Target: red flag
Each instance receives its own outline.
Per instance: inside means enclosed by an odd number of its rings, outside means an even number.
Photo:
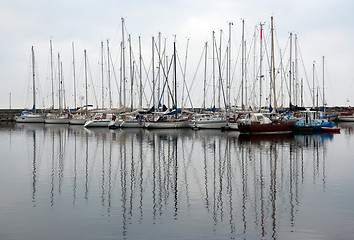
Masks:
[[[262,35],[263,29],[261,27],[260,31],[261,29],[260,34],[260,39],[262,39]]]

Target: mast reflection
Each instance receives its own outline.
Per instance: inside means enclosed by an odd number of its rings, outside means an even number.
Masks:
[[[96,209],[100,215],[116,223],[122,236],[129,236],[134,229],[131,225],[148,223],[161,224],[167,221],[182,221],[190,216],[211,226],[214,233],[221,232],[232,238],[241,236],[245,238],[278,238],[279,226],[286,225],[294,227],[300,205],[304,182],[321,183],[324,191],[326,187],[326,160],[327,142],[334,136],[317,135],[239,136],[232,133],[209,130],[196,132],[188,130],[102,129],[86,129],[69,126],[58,128],[44,126],[42,129],[24,129],[30,133],[33,142],[31,159],[32,165],[32,201],[35,206],[39,196],[47,200],[53,209],[57,204],[67,200],[76,208],[84,204]],[[40,154],[38,154],[38,131],[45,133],[41,136]],[[45,161],[40,161],[41,156],[51,156]],[[49,181],[39,181],[41,177]]]

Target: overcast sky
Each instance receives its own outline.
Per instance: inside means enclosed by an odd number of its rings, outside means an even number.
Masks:
[[[151,38],[161,32],[162,42],[166,40],[166,52],[170,57],[173,52],[172,43],[176,35],[179,59],[183,67],[187,48],[187,42],[189,38],[186,78],[187,85],[192,87],[190,92],[194,107],[201,106],[203,99],[203,63],[198,67],[205,43],[208,42],[211,51],[212,31],[215,31],[219,42],[220,30],[223,29],[222,51],[224,56],[229,33],[228,23],[233,22],[231,34],[232,38],[231,51],[232,72],[231,99],[237,101],[240,96],[240,55],[242,18],[245,22],[245,36],[249,71],[247,71],[249,98],[252,98],[251,89],[259,89],[258,83],[253,78],[254,60],[259,64],[259,52],[253,51],[252,47],[255,28],[261,22],[265,23],[264,30],[267,51],[263,55],[270,54],[269,40],[270,18],[274,16],[274,25],[276,33],[275,54],[279,56],[282,50],[284,56],[283,63],[285,72],[289,71],[288,67],[289,55],[289,33],[297,34],[299,51],[298,56],[298,78],[304,79],[305,105],[312,105],[311,91],[313,74],[321,89],[319,95],[322,95],[322,57],[325,56],[325,91],[326,101],[329,106],[340,105],[354,105],[354,49],[353,45],[354,25],[354,1],[350,0],[271,0],[267,1],[255,0],[179,0],[173,1],[151,0],[147,1],[137,0],[122,1],[118,0],[63,0],[59,1],[37,0],[32,1],[14,0],[1,0],[0,5],[0,54],[1,85],[0,92],[0,108],[10,108],[10,92],[12,108],[31,107],[31,47],[34,47],[36,60],[37,94],[37,107],[51,107],[50,41],[52,38],[55,63],[59,52],[63,66],[63,78],[67,105],[73,108],[73,81],[72,42],[75,44],[75,61],[77,82],[82,96],[83,82],[83,50],[87,49],[90,68],[90,85],[96,88],[96,95],[91,95],[89,103],[101,105],[100,43],[109,39],[112,58],[115,64],[114,68],[119,82],[120,43],[122,38],[121,18],[125,18],[125,32],[131,34],[134,56],[138,62],[138,36],[141,36],[144,63],[150,76],[149,67],[151,63]],[[118,106],[116,83],[112,79],[113,106]],[[281,88],[280,73],[276,79],[277,89]],[[208,104],[212,101],[210,97],[212,87],[210,82],[208,90],[209,95]],[[151,91],[145,90],[146,100],[150,98]],[[268,66],[264,55],[264,72]],[[277,58],[275,64],[280,67],[280,58]],[[289,100],[284,97],[283,100],[287,106]],[[129,52],[126,51],[127,62],[129,62]],[[212,53],[208,51],[210,65]],[[145,83],[145,88],[149,90],[149,85]],[[255,47],[259,50],[259,41]],[[284,89],[284,95],[289,94]]]

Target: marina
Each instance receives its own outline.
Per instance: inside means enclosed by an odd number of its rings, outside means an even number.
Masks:
[[[124,239],[353,239],[354,207],[352,199],[354,190],[353,163],[354,124],[342,122],[335,126],[341,129],[340,133],[244,135],[236,131],[173,129],[122,128],[114,130],[107,128],[88,128],[78,125],[14,123],[0,123],[1,153],[0,185],[2,190],[2,200],[0,204],[0,232],[3,239]]]

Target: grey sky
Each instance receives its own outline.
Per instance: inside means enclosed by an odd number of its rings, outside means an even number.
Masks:
[[[245,20],[247,46],[249,54],[249,89],[253,88],[252,70],[253,66],[253,50],[250,50],[255,27],[261,22],[265,22],[265,35],[269,34],[270,17],[274,16],[277,40],[276,44],[285,52],[290,32],[297,33],[303,62],[299,62],[299,78],[303,78],[307,105],[311,105],[307,80],[312,86],[312,63],[316,62],[316,76],[322,88],[322,56],[325,56],[325,92],[328,105],[354,105],[354,75],[352,71],[354,64],[354,48],[352,43],[354,26],[353,8],[354,4],[353,0],[301,0],[293,1],[275,0],[267,1],[223,0],[163,1],[159,0],[147,1],[138,0],[124,1],[102,0],[57,1],[37,0],[33,1],[3,0],[0,4],[0,54],[1,85],[0,94],[0,108],[9,108],[9,95],[11,91],[12,108],[31,107],[30,82],[30,48],[34,45],[38,77],[38,107],[50,107],[51,84],[50,75],[49,42],[52,38],[54,56],[60,53],[62,57],[67,106],[73,107],[72,66],[72,53],[71,44],[75,41],[75,52],[78,86],[82,91],[83,73],[83,50],[87,48],[91,74],[91,81],[95,85],[97,102],[100,106],[100,86],[101,80],[100,65],[100,41],[110,40],[111,55],[114,60],[119,59],[121,35],[121,18],[125,17],[126,29],[131,35],[135,58],[138,59],[138,35],[142,40],[144,62],[148,70],[151,59],[151,38],[160,32],[167,43],[167,54],[171,56],[173,38],[176,34],[180,60],[184,63],[187,39],[189,39],[189,46],[186,79],[188,85],[196,78],[191,93],[194,106],[199,107],[202,103],[203,66],[196,72],[197,67],[205,42],[211,42],[212,31],[216,31],[218,39],[220,29],[223,29],[223,51],[225,51],[228,37],[228,22],[233,22],[232,35],[232,65],[237,67],[233,70],[232,99],[236,99],[240,81],[240,60],[238,55],[241,35],[241,19]],[[112,82],[113,106],[118,105],[116,84]],[[115,61],[115,70],[119,77],[119,62]],[[287,64],[288,53],[284,53],[283,65]],[[90,103],[96,105],[95,97],[90,94]],[[306,67],[307,81],[303,69],[302,64]],[[288,105],[288,100],[284,99],[284,104]],[[146,91],[147,99],[151,93]]]

